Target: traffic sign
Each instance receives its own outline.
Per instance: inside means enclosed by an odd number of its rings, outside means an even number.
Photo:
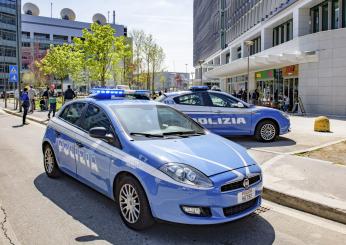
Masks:
[[[18,82],[18,66],[16,65],[10,65],[9,68],[9,82],[15,83]]]

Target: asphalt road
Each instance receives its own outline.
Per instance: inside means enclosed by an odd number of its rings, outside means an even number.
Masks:
[[[44,132],[44,126],[34,123],[24,127],[15,127],[22,122],[20,118],[8,115],[0,111],[0,244],[100,244],[229,244],[334,244],[345,244],[346,238],[346,226],[267,202],[264,202],[263,207],[254,215],[232,223],[214,226],[192,226],[162,223],[157,224],[149,230],[142,232],[134,232],[124,226],[112,201],[72,179],[66,176],[56,180],[49,179],[45,176],[42,163],[41,145],[41,139]]]

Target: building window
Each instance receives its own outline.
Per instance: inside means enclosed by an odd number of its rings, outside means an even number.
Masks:
[[[30,32],[22,32],[22,38],[25,38],[30,39]]]
[[[5,24],[16,25],[16,16],[14,15],[3,13],[1,11],[0,16],[0,22]]]
[[[342,7],[343,11],[342,9],[343,22],[342,27],[345,28],[346,26],[346,0],[343,0],[342,5]]]
[[[317,6],[311,9],[311,15],[313,27],[312,29],[313,33],[315,33],[321,31],[319,30],[319,26],[320,20],[319,22],[320,17],[319,12],[319,6]]]
[[[322,31],[324,31],[328,30],[328,2],[327,2],[323,4],[322,7]]]
[[[31,47],[30,42],[22,42],[22,47],[30,47],[30,45]]]
[[[16,41],[16,33],[15,31],[0,29],[0,35],[1,39],[11,41]]]
[[[252,40],[253,41],[253,45],[251,46],[250,47],[250,56],[255,54],[261,52],[261,38],[260,36]]]
[[[332,3],[332,29],[336,29],[339,28],[339,0],[333,0]]]
[[[240,59],[242,57],[242,53],[241,55],[242,51],[242,49],[243,48],[239,47],[237,49],[237,59]]]
[[[293,39],[293,21],[292,19],[278,26],[273,29],[273,46],[276,46]],[[286,32],[286,36],[285,34]]]
[[[226,56],[226,64],[230,63],[230,53],[227,53]]]
[[[49,34],[39,33],[34,33],[34,38],[37,40],[48,40],[46,41],[50,40],[50,36]]]

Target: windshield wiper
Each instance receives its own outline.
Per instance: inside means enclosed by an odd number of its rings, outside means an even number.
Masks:
[[[193,131],[175,131],[171,132],[163,133],[164,136],[172,135],[185,136],[197,136],[204,135],[204,133]]]
[[[157,134],[141,133],[134,132],[129,134],[132,136],[142,136],[155,138],[153,137],[162,138],[165,136],[163,135]]]

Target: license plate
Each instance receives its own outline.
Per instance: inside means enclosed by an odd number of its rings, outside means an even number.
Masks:
[[[238,203],[243,203],[251,200],[255,198],[255,189],[253,188],[246,190],[242,192],[238,193],[237,197],[238,201]]]

